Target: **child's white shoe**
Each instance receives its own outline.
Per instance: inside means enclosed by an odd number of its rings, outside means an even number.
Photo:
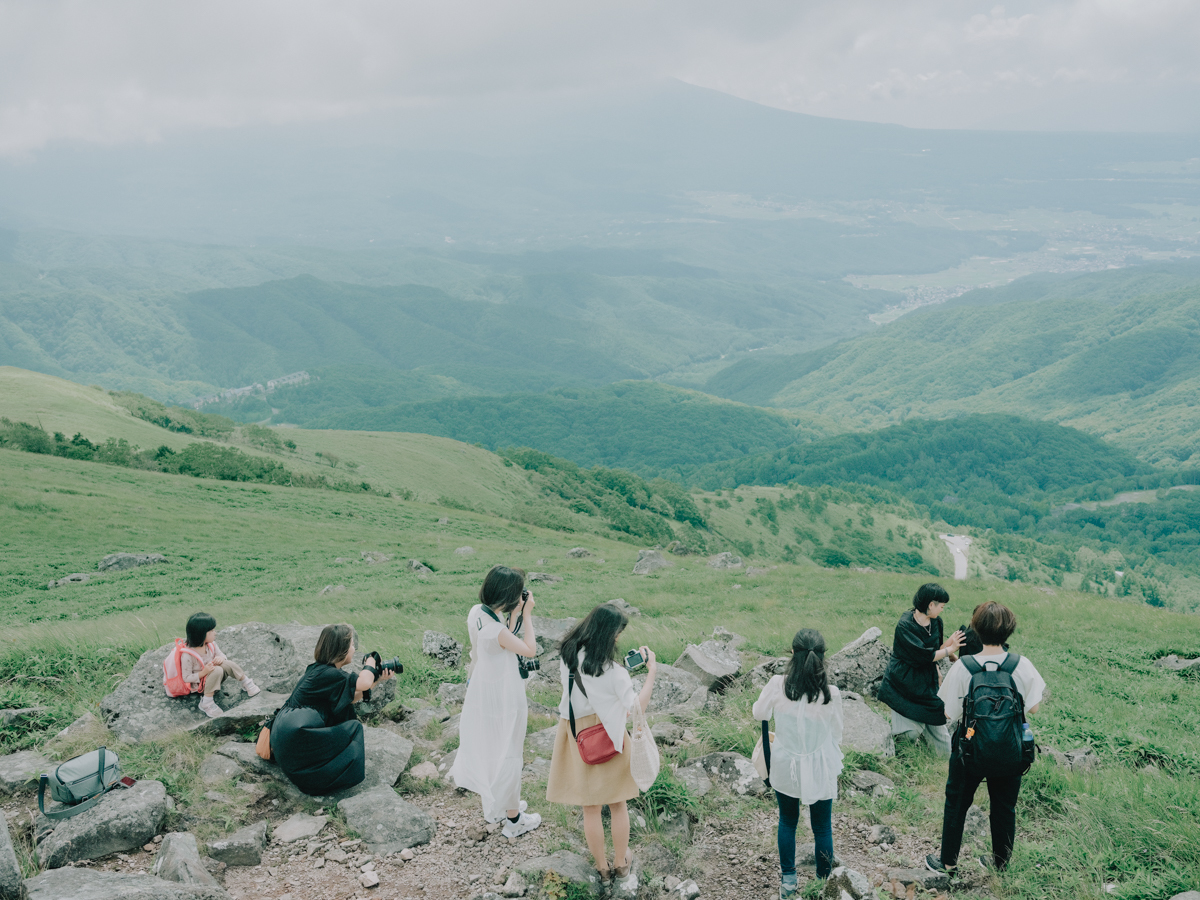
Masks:
[[[206,696],[202,698],[198,706],[199,710],[211,718],[215,718],[221,716],[223,712],[220,707],[216,704],[214,699]]]
[[[260,693],[261,689],[255,684],[251,678],[247,676],[246,678],[241,681],[241,685],[249,697],[253,697]]]

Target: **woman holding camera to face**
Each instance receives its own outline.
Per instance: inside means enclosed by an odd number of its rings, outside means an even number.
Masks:
[[[639,651],[649,670],[641,694],[635,694],[630,674],[623,666],[615,664],[617,638],[628,622],[624,613],[609,604],[598,606],[567,633],[560,645],[560,674],[564,690],[559,709],[560,716],[547,787],[548,801],[583,807],[585,838],[603,882],[607,883],[613,875],[625,878],[633,861],[629,851],[629,816],[626,801],[640,794],[630,771],[631,747],[626,738],[626,719],[637,703],[644,713],[651,698],[656,672],[656,658],[645,646]],[[586,761],[576,736],[597,725],[603,726],[604,736],[594,731],[593,736],[609,742],[603,749],[612,757],[599,763]],[[612,867],[608,862],[602,820],[602,806],[609,806],[614,856]]]
[[[479,594],[479,602],[468,612],[467,625],[471,643],[471,658],[468,685],[460,720],[460,745],[449,775],[458,787],[480,794],[485,820],[494,823],[506,818],[503,834],[510,839],[540,826],[541,815],[526,812],[520,794],[528,711],[525,687],[517,657],[536,658],[537,652],[532,615],[535,602],[525,587],[524,571],[496,565],[487,573]]]

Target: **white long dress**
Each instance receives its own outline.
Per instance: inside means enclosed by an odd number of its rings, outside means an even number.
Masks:
[[[520,678],[516,655],[500,646],[499,637],[505,626],[491,617],[478,603],[469,612],[467,622],[471,643],[471,670],[459,726],[460,744],[449,774],[457,786],[480,794],[485,819],[498,822],[509,810],[519,808],[524,743],[527,729],[528,708],[524,680]]]

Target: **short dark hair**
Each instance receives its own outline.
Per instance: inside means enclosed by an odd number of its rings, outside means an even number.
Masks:
[[[350,649],[356,642],[356,634],[354,628],[348,624],[340,624],[328,625],[323,628],[315,647],[314,656],[316,662],[337,667],[346,656]]]
[[[186,635],[188,647],[203,647],[207,633],[216,627],[216,619],[210,614],[202,612],[197,612],[188,619],[186,627]]]
[[[509,613],[519,605],[525,586],[525,574],[524,570],[498,565],[488,571],[479,592],[479,601],[482,605],[504,613]]]
[[[913,608],[919,611],[923,614],[927,613],[929,605],[933,602],[938,602],[944,604],[948,603],[950,598],[947,591],[940,585],[936,583],[926,583],[919,588],[915,594],[912,602]]]
[[[816,629],[800,629],[793,638],[792,647],[792,656],[784,676],[784,694],[789,700],[798,701],[803,695],[810,703],[816,701],[818,696],[822,696],[824,705],[831,702],[831,694],[828,683],[825,656],[826,645],[823,636]]]
[[[629,622],[627,616],[613,605],[605,603],[596,607],[588,615],[569,630],[560,643],[560,656],[569,669],[574,671],[578,663],[578,654],[581,649],[586,651],[581,673],[598,678],[615,658],[617,638]]]
[[[979,637],[983,644],[995,646],[1003,645],[1015,631],[1017,623],[1015,615],[1010,609],[994,601],[988,601],[977,606],[973,612],[971,623],[971,628]]]

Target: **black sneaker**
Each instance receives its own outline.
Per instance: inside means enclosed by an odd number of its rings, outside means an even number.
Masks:
[[[935,873],[948,875],[952,875],[956,870],[956,866],[944,866],[939,855],[937,856],[931,854],[926,856],[925,861],[926,868]]]

